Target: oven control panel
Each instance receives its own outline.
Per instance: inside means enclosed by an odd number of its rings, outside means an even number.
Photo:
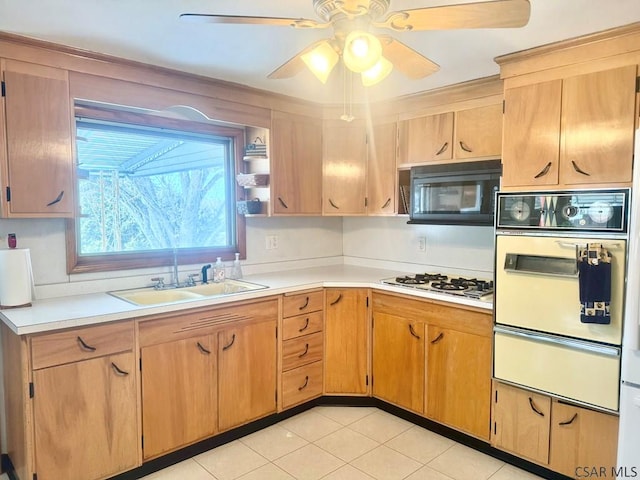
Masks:
[[[630,189],[612,189],[610,190],[551,191],[529,192],[497,192],[496,229],[525,229],[571,231],[590,231],[627,233]]]

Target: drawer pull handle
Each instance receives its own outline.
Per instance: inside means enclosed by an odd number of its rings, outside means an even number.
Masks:
[[[336,305],[338,303],[342,300],[342,294],[338,294],[340,295],[337,298],[337,299],[330,303],[330,306]]]
[[[64,195],[64,190],[59,193],[59,194],[54,200],[46,204],[46,206],[52,206],[61,201]]]
[[[438,336],[433,340],[429,343],[434,344],[436,344],[440,342],[443,338],[444,337],[444,333],[442,332],[440,332]]]
[[[309,326],[309,319],[308,316],[305,320],[305,325],[297,331],[301,332],[305,331]]]
[[[285,207],[283,208],[288,209],[288,206],[281,197],[278,197],[278,200],[282,207]]]
[[[386,209],[384,208],[388,207],[391,202],[391,198],[388,198],[384,204],[382,205],[381,209]]]
[[[305,349],[303,353],[298,356],[298,358],[301,358],[308,354],[309,349],[309,345],[308,342],[305,346]]]
[[[308,376],[305,376],[305,380],[304,384],[300,387],[299,386],[298,390],[301,391],[307,387],[309,378]]]
[[[228,349],[234,344],[236,337],[235,332],[232,336],[231,342],[227,345],[223,347],[223,351],[229,350]]]
[[[459,142],[461,149],[465,151],[470,153],[474,151],[469,147],[462,141],[459,141]]]
[[[539,178],[547,174],[549,171],[552,165],[552,162],[548,162],[548,163],[538,174],[533,177],[535,178]]]
[[[410,323],[409,326],[409,330],[411,335],[418,339],[422,338],[418,335],[417,334],[413,328],[413,327]]]
[[[532,398],[530,397],[528,397],[529,403],[532,410],[537,414],[543,417],[545,416],[544,413],[539,410],[535,405]]]
[[[197,342],[197,346],[200,351],[205,354],[208,355],[212,352],[211,351],[206,349],[200,342]]]
[[[96,347],[91,346],[84,342],[84,340],[79,336],[77,336],[77,340],[79,343],[82,349],[83,349],[86,351],[92,352],[96,351]]]
[[[330,205],[334,208],[337,209],[341,208],[335,204],[330,197],[328,200]]]
[[[590,176],[590,174],[581,169],[576,163],[576,162],[572,160],[571,162],[573,167],[576,172],[586,176]]]
[[[309,298],[307,295],[305,303],[300,307],[299,306],[299,310],[302,310],[306,308],[309,304]]]
[[[436,152],[436,155],[439,155],[446,151],[448,147],[448,142],[445,142],[441,148]]]
[[[559,425],[562,426],[569,425],[573,423],[576,419],[578,417],[578,413],[575,413],[571,419],[567,421],[563,422],[559,422]]]
[[[111,362],[111,366],[114,371],[117,375],[124,376],[128,376],[129,374],[129,372],[127,372],[121,369],[113,362]]]

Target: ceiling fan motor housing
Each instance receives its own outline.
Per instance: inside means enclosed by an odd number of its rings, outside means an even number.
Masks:
[[[358,16],[367,15],[374,20],[380,18],[388,9],[390,4],[390,0],[314,0],[313,5],[317,15],[326,22],[330,22],[339,18],[341,15],[351,19]]]

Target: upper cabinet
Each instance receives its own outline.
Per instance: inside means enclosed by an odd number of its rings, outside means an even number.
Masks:
[[[0,141],[5,140],[6,148],[0,148],[0,162],[2,170],[2,212],[4,217],[70,217],[74,215],[72,125],[72,104],[69,91],[68,71],[60,69],[11,60],[2,60],[3,104],[0,114]]]
[[[436,161],[448,160],[452,159],[453,125],[453,112],[449,112],[441,114],[424,116],[403,121],[400,123],[399,150],[401,163],[422,163]]]
[[[271,166],[272,170],[271,179],[271,198],[273,214],[306,215],[321,215],[322,208],[322,121],[314,118],[274,111],[272,116],[271,135]]]
[[[482,157],[500,157],[502,142],[502,104],[495,104],[487,106],[463,110],[455,112],[454,135],[454,159],[468,159]]]
[[[396,180],[397,130],[397,124],[392,122],[372,126],[372,131],[368,138],[367,188],[367,215],[390,215],[397,212]]]
[[[635,115],[636,65],[630,65],[617,68],[509,88],[505,90],[504,136],[503,151],[503,187],[539,186],[544,187],[566,186],[576,188],[585,185],[617,185],[631,183]]]

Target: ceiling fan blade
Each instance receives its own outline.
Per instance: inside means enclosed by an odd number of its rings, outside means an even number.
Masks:
[[[301,57],[306,53],[314,49],[318,45],[326,41],[326,39],[321,40],[311,44],[281,65],[268,75],[267,78],[272,79],[279,79],[290,78],[296,75],[305,69],[306,66]]]
[[[499,28],[522,27],[528,23],[530,14],[530,5],[529,0],[496,0],[482,2],[416,9],[393,12],[382,22],[373,23],[374,26],[390,28],[397,31],[420,30],[467,29],[480,28]]]
[[[382,44],[383,56],[393,63],[394,67],[407,76],[412,79],[420,79],[436,72],[441,68],[438,65],[406,45],[390,36],[386,35],[380,35],[379,38]]]
[[[184,13],[179,16],[181,20],[196,23],[234,24],[274,25],[279,26],[290,26],[296,28],[326,28],[330,26],[330,23],[320,23],[314,20],[299,18],[300,19],[291,18],[269,17],[258,17],[210,14]]]

